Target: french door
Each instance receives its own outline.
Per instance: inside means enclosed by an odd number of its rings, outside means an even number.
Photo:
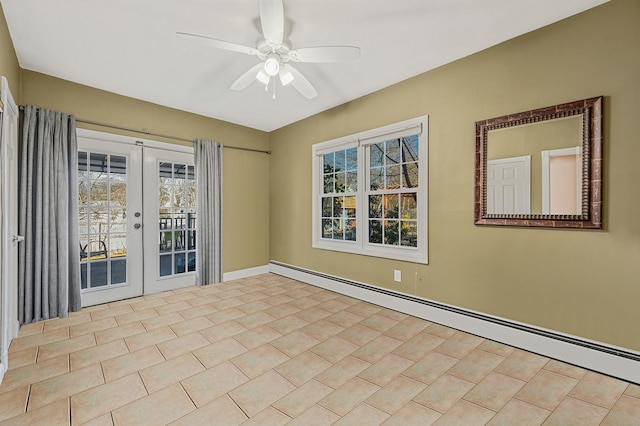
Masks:
[[[195,253],[196,189],[195,170],[193,162],[193,154],[144,147],[144,194],[144,293],[148,294],[188,286],[195,284],[196,251]]]
[[[134,145],[119,143],[109,143],[99,139],[78,138],[78,174],[80,261],[81,273],[82,305],[87,306],[141,295],[143,290],[142,253],[142,147]]]
[[[192,153],[159,149],[165,144],[146,142],[95,132],[78,130],[80,254],[82,305],[87,306],[178,288],[195,284],[195,172]]]

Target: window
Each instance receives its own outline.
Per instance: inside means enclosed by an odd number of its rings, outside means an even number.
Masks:
[[[365,132],[313,145],[313,247],[422,263],[427,263],[427,117],[425,116]]]

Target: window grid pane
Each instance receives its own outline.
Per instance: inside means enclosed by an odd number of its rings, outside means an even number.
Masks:
[[[196,203],[195,169],[193,165],[167,162],[160,162],[158,167],[159,187],[158,193],[159,211],[158,233],[159,237],[159,276],[164,277],[195,271],[196,257],[195,249],[196,245],[195,233],[196,217],[195,211]]]
[[[126,217],[127,187],[127,157],[93,152],[78,151],[78,194],[79,208],[78,212],[81,279],[81,289],[88,289],[125,283],[127,274]]]
[[[368,179],[369,230],[368,243],[392,246],[417,247],[417,207],[419,168],[419,135],[413,135],[368,145],[369,162]]]
[[[356,241],[356,196],[351,194],[357,192],[358,185],[357,178],[357,147],[332,152],[322,155],[323,175],[323,194],[321,198],[321,237],[325,239],[352,241]]]

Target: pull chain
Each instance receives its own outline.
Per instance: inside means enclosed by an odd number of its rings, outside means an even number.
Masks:
[[[275,81],[276,79],[274,78],[272,79],[273,83],[273,92],[272,99],[275,100],[276,98],[276,85]]]

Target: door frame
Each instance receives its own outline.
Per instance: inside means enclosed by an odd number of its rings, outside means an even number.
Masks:
[[[12,95],[6,78],[2,75],[0,86],[0,109],[1,113],[0,130],[0,173],[1,181],[0,243],[2,247],[0,251],[0,383],[8,367],[8,351],[11,341],[18,336],[19,325],[18,314],[18,274],[17,253],[19,237],[15,237],[18,233],[18,150],[18,123],[19,111]],[[10,139],[11,128],[15,133],[14,137]],[[8,160],[13,160],[10,164]]]
[[[115,143],[125,144],[138,146],[142,148],[150,148],[167,152],[194,154],[194,147],[192,146],[174,144],[146,139],[127,136],[92,130],[84,129],[77,129],[77,137]],[[141,287],[141,293],[130,297],[151,294],[155,288],[149,288],[143,284]],[[143,151],[141,165],[144,169],[144,163],[147,162]],[[143,179],[142,188],[147,187]],[[83,300],[82,307],[86,306]],[[145,269],[143,264],[140,269]],[[143,275],[143,281],[147,280]],[[143,212],[143,222],[144,220],[144,210]],[[143,236],[143,241],[146,239]]]
[[[582,188],[582,146],[549,150],[541,151],[542,163],[542,214],[550,214],[551,206],[551,158],[562,156],[575,156],[576,162],[576,171],[575,182],[576,188]],[[582,210],[582,191],[576,190],[576,214],[580,214]]]

